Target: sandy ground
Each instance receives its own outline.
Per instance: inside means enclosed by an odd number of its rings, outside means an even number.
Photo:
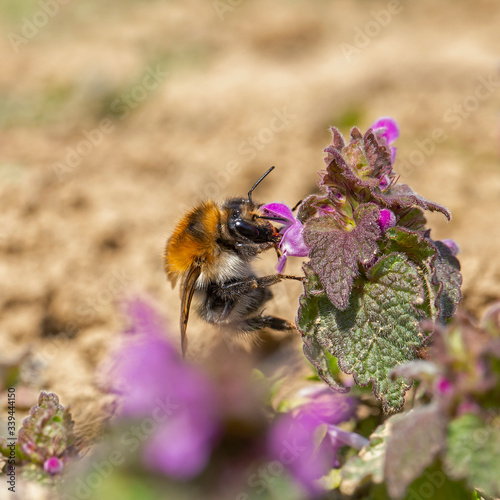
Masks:
[[[96,369],[118,337],[122,323],[116,303],[125,295],[148,294],[168,320],[177,343],[178,292],[167,285],[162,266],[162,254],[166,239],[183,211],[206,197],[219,199],[244,193],[271,164],[278,168],[254,193],[258,200],[294,203],[316,189],[317,170],[323,168],[322,151],[329,143],[328,125],[336,125],[346,134],[354,123],[364,130],[380,115],[394,116],[401,126],[396,169],[417,192],[450,208],[454,218],[448,224],[441,215],[428,218],[435,238],[454,238],[462,248],[464,308],[477,315],[500,295],[499,220],[500,181],[499,136],[500,82],[500,10],[496,1],[402,1],[248,0],[150,2],[128,1],[53,3],[48,15],[36,1],[0,1],[0,127],[0,360],[13,360],[28,349],[31,355],[23,370],[24,384],[35,391],[44,388],[57,392],[64,403],[72,403],[79,431],[92,438],[97,422],[111,405],[96,386]],[[276,286],[272,312],[293,319],[301,285],[287,283]],[[208,356],[218,332],[193,319],[190,325],[191,357]],[[266,255],[258,265],[263,274],[273,271],[274,255]],[[299,261],[288,270],[298,272]]]

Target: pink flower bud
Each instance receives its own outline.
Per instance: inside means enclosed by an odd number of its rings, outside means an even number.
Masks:
[[[388,229],[396,225],[396,217],[394,213],[390,210],[388,209],[381,209],[380,211],[379,224],[382,232],[384,232]]]
[[[453,391],[453,385],[451,381],[445,377],[441,377],[437,380],[436,385],[436,390],[442,395],[447,395]]]
[[[60,473],[63,469],[64,464],[63,463],[60,459],[54,456],[45,461],[43,467],[45,471],[46,472],[52,475],[55,475]]]
[[[458,254],[460,250],[459,246],[454,240],[450,239],[442,239],[444,240],[440,240],[440,242],[447,246],[453,256],[457,255]]]

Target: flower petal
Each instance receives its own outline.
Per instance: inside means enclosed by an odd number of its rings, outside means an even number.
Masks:
[[[371,126],[372,130],[382,129],[386,130],[380,134],[383,138],[384,137],[389,145],[397,139],[400,135],[399,130],[397,123],[393,118],[389,117],[381,117],[374,122]]]
[[[283,223],[286,224],[286,220],[292,223],[296,220],[291,209],[287,205],[280,203],[270,203],[261,207],[261,209],[266,215],[278,217],[284,219]]]
[[[304,227],[300,221],[295,220],[295,222],[283,232],[282,239],[280,243],[280,249],[287,253],[288,256],[296,256],[303,257],[308,256],[309,250],[304,241],[303,234]]]
[[[281,274],[285,267],[287,259],[287,255],[286,252],[282,252],[284,253],[279,257],[278,262],[277,268],[277,272]]]

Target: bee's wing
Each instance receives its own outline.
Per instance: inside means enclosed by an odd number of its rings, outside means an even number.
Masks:
[[[181,344],[183,357],[185,356],[187,349],[188,342],[186,333],[190,307],[195,289],[196,282],[201,273],[201,267],[194,263],[189,270],[187,275],[183,283],[183,286],[181,304],[180,329],[181,333]]]

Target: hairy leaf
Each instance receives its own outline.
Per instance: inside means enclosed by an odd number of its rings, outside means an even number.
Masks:
[[[330,362],[325,351],[314,336],[305,334],[302,338],[304,344],[303,349],[304,354],[316,370],[319,377],[323,380],[333,389],[340,392],[348,392],[349,389],[340,385],[331,372],[330,367]],[[317,301],[307,299],[305,295],[302,295],[299,300],[298,320],[302,324],[303,331],[307,332],[312,330],[319,313]],[[307,278],[307,286],[309,294],[316,295],[320,294],[325,295],[318,277],[307,264],[302,267]]]
[[[304,336],[314,336],[322,347],[337,358],[342,371],[353,374],[355,380],[358,385],[367,385],[372,382],[375,396],[383,402],[385,411],[397,411],[403,406],[405,393],[412,385],[402,377],[392,380],[390,374],[394,367],[417,358],[416,348],[423,346],[423,338],[418,325],[423,313],[417,307],[423,303],[424,294],[417,268],[402,254],[394,253],[380,260],[370,271],[370,281],[361,280],[354,288],[347,308],[343,311],[335,307],[330,301],[327,296],[308,284],[311,280],[310,275],[305,285],[298,317],[298,324]]]
[[[387,482],[387,488],[391,497],[399,498],[404,495],[409,485],[423,473],[426,468],[432,465],[440,452],[444,449],[446,442],[446,434],[447,418],[441,408],[436,404],[423,406],[401,415],[393,422],[392,431],[387,444],[385,467],[384,475]]]
[[[51,457],[57,457],[62,458],[77,455],[77,450],[75,444],[76,439],[73,430],[74,423],[71,417],[69,407],[64,407],[59,403],[59,399],[56,394],[43,391],[39,394],[38,404],[31,408],[29,416],[23,420],[22,426],[19,430],[16,446],[16,465],[35,464],[42,467],[44,462]],[[4,452],[4,446],[0,442],[0,451]]]
[[[380,228],[378,224],[379,210],[377,206],[373,204],[359,205],[354,214],[355,227],[350,230],[339,226],[337,219],[329,215],[323,216],[309,220],[305,227],[304,236],[306,244],[310,249],[311,266],[318,275],[325,290],[332,304],[342,310],[347,308],[354,278],[359,274],[359,265],[367,266],[372,261],[378,250],[376,242],[380,234]]]
[[[427,222],[423,212],[420,208],[413,207],[401,210],[398,213],[398,220],[397,224],[408,229],[416,231],[420,231],[424,229]]]
[[[433,264],[436,259],[438,251],[429,238],[426,238],[423,233],[414,231],[397,226],[386,231],[385,236],[386,241],[382,245],[385,253],[402,252],[419,268],[421,278],[424,285],[426,298],[425,303],[422,308],[426,313],[427,317],[436,320],[438,316],[438,309],[437,302],[441,287],[435,276],[436,270]]]
[[[338,392],[346,393],[350,389],[341,385],[335,378],[330,369],[330,361],[328,358],[328,354],[313,336],[303,337],[304,344],[303,349],[304,354],[317,371],[319,377],[333,389]]]
[[[451,214],[448,209],[441,205],[430,201],[417,194],[406,184],[396,184],[390,188],[387,192],[381,193],[372,192],[372,195],[375,201],[387,207],[397,211],[398,207],[402,209],[416,206],[425,210],[441,212],[448,220],[451,220]]]
[[[365,134],[363,138],[364,144],[364,148],[367,160],[370,166],[370,171],[372,176],[379,177],[383,172],[388,171],[391,167],[391,153],[389,148],[386,144],[382,144],[378,139],[372,129],[369,129]]]
[[[451,477],[457,479],[465,478],[471,488],[477,488],[492,496],[496,497],[500,496],[500,453],[500,429],[488,426],[477,416],[470,414],[466,414],[450,423],[448,433],[447,451],[444,464],[446,473]]]

